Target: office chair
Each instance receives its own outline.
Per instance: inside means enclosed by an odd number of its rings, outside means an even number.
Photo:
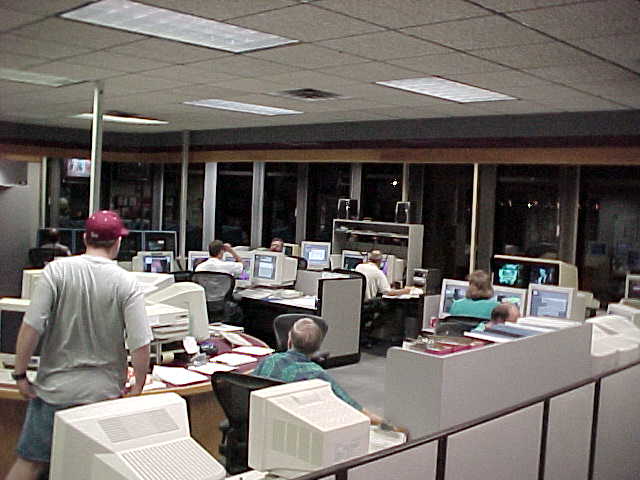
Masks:
[[[302,257],[296,256],[290,256],[291,258],[295,258],[297,261],[297,270],[307,270],[308,263],[306,259]]]
[[[322,332],[322,338],[324,339],[328,330],[328,325],[322,318],[314,315],[298,313],[282,314],[277,316],[274,320],[274,332],[276,339],[277,349],[280,353],[286,351],[288,346],[288,334],[294,323],[301,318],[310,318],[318,325]],[[309,358],[319,365],[324,367],[330,355],[329,352],[317,351]]]
[[[439,336],[464,336],[464,332],[470,331],[477,327],[479,323],[488,321],[485,319],[467,316],[457,316],[452,315],[440,320],[437,325],[434,333]]]
[[[171,273],[174,277],[174,282],[191,282],[192,278],[193,272],[188,270],[182,270],[173,272]]]
[[[235,278],[230,274],[219,272],[194,272],[192,275],[192,281],[199,284],[204,288],[206,297],[209,322],[223,322],[238,325],[243,324],[243,319],[242,312],[238,304],[233,301],[233,293],[235,286]]]
[[[227,418],[220,423],[220,429],[222,433],[222,440],[219,447],[219,453],[225,457],[225,468],[229,474],[236,474],[248,470],[248,434],[250,395],[252,391],[283,384],[281,381],[233,372],[215,372],[211,378],[212,388]]]
[[[63,249],[59,248],[51,248],[37,247],[29,250],[28,255],[31,268],[39,269],[44,268],[46,264],[54,260],[55,257],[67,257],[67,251]]]

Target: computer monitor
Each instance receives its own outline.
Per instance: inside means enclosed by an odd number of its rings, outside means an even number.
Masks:
[[[150,305],[153,304],[163,304],[185,309],[189,311],[189,334],[200,341],[207,340],[209,337],[208,327],[209,323],[208,318],[205,292],[203,287],[193,282],[179,282],[145,296],[145,302]]]
[[[365,415],[337,397],[332,391],[330,383],[315,379],[287,384],[258,390],[251,393],[248,451],[248,463],[251,468],[285,478],[291,478],[367,454],[369,445],[369,420]]]
[[[143,291],[146,296],[156,291],[166,288],[174,283],[174,276],[169,274],[162,273],[140,272],[132,272],[139,286]]]
[[[343,250],[341,256],[341,268],[349,270],[355,270],[356,266],[361,263],[366,262],[367,258],[367,252],[362,252],[350,250]]]
[[[127,262],[132,261],[132,259],[138,252],[143,250],[142,232],[138,231],[129,231],[128,235],[122,238],[121,242],[121,246],[118,255],[117,260],[123,262]]]
[[[283,246],[283,253],[285,253],[285,255],[292,256],[300,256],[300,246],[297,244],[288,243],[284,243]]]
[[[554,285],[578,289],[578,274],[576,266],[558,260],[501,255],[495,255],[492,260],[493,282],[496,285],[519,288],[527,288],[530,283],[537,284]]]
[[[136,271],[156,273],[169,273],[172,271],[174,260],[173,252],[169,251],[149,252],[151,251],[140,251],[132,260],[132,270]]]
[[[327,268],[330,268],[330,256],[331,244],[328,242],[315,242],[305,241],[301,243],[301,256],[307,260],[307,269],[320,270]]]
[[[286,256],[284,253],[264,251],[257,251],[254,253],[253,270],[251,277],[252,282],[256,285],[275,286],[292,285],[296,278],[297,266],[297,259]]]
[[[55,416],[49,480],[125,478],[130,479],[193,478],[213,480],[222,480],[225,476],[225,470],[210,454],[191,437],[190,432],[186,401],[174,392],[123,398],[72,408],[57,412]]]
[[[627,273],[625,285],[625,297],[633,299],[640,299],[640,274],[635,274]]]
[[[525,311],[526,306],[527,290],[523,289],[500,286],[493,286],[494,293],[493,300],[494,300],[500,303],[510,303],[515,304],[522,315]]]
[[[573,288],[534,284],[529,285],[527,300],[526,316],[534,317],[548,317],[560,319],[571,320],[576,319],[576,296],[576,292]],[[581,319],[584,321],[584,311]]]
[[[246,287],[251,285],[252,274],[253,270],[254,260],[254,253],[252,252],[241,251],[235,253],[242,259],[243,269],[236,279],[236,286],[241,287]],[[223,259],[224,261],[235,262],[235,258],[229,253],[225,253]]]
[[[144,231],[144,242],[143,249],[147,251],[172,251],[175,255],[176,249],[176,232],[172,231]]]
[[[443,318],[449,315],[449,312],[454,301],[465,298],[469,286],[468,281],[463,281],[451,279],[443,279],[442,284],[439,308],[439,318]]]
[[[27,269],[23,270],[22,279],[21,298],[26,299],[31,299],[36,287],[37,283],[40,279],[42,275],[42,269]]]
[[[188,251],[188,270],[195,271],[196,267],[201,263],[202,263],[210,258],[209,251]]]

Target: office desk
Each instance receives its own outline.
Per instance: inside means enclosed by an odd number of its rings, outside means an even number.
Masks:
[[[404,338],[416,338],[422,329],[424,297],[423,295],[412,295],[390,296],[385,296],[381,297],[384,310],[383,324],[372,332],[371,337],[381,340],[389,341],[400,344]]]
[[[174,392],[178,394],[186,400],[190,427],[192,437],[216,458],[221,459],[218,450],[221,439],[221,433],[218,427],[220,422],[225,418],[224,413],[213,393],[210,381],[184,386],[170,386],[161,389],[145,391],[142,395],[149,395],[161,393]],[[0,478],[4,478],[15,459],[15,449],[22,427],[27,406],[27,402],[20,394],[15,385],[5,384],[0,384],[0,439]],[[232,349],[224,340],[216,338],[215,342],[221,354]],[[247,373],[255,368],[257,362],[239,367],[236,371]],[[256,346],[267,346],[264,342],[254,337],[247,335],[248,339]]]

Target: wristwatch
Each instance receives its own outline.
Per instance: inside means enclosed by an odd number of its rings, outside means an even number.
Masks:
[[[11,375],[12,379],[16,381],[21,381],[19,380],[27,379],[27,375],[26,372],[19,374],[12,372]]]

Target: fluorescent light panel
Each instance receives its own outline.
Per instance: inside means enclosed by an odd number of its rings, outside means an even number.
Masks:
[[[491,101],[512,100],[516,100],[516,98],[496,92],[453,81],[438,77],[430,77],[407,79],[382,82],[376,82],[377,84],[408,91],[415,93],[436,97],[461,103],[484,102]]]
[[[130,124],[147,125],[161,125],[168,124],[169,122],[161,120],[150,118],[139,117],[131,116],[124,116],[109,114],[103,114],[103,121],[107,122],[122,123]],[[83,113],[81,114],[74,115],[70,118],[87,119],[93,119],[93,113]]]
[[[236,53],[244,52],[299,42],[293,40],[195,16],[126,0],[103,0],[60,15],[64,18],[133,32]]]
[[[282,115],[301,114],[305,112],[266,106],[228,101],[217,99],[206,99],[202,100],[190,101],[184,102],[184,104],[210,108],[255,114],[260,115],[273,116]]]
[[[42,85],[56,87],[77,83],[80,81],[64,77],[61,77],[50,75],[33,72],[17,70],[5,68],[0,68],[0,79],[24,83]]]

